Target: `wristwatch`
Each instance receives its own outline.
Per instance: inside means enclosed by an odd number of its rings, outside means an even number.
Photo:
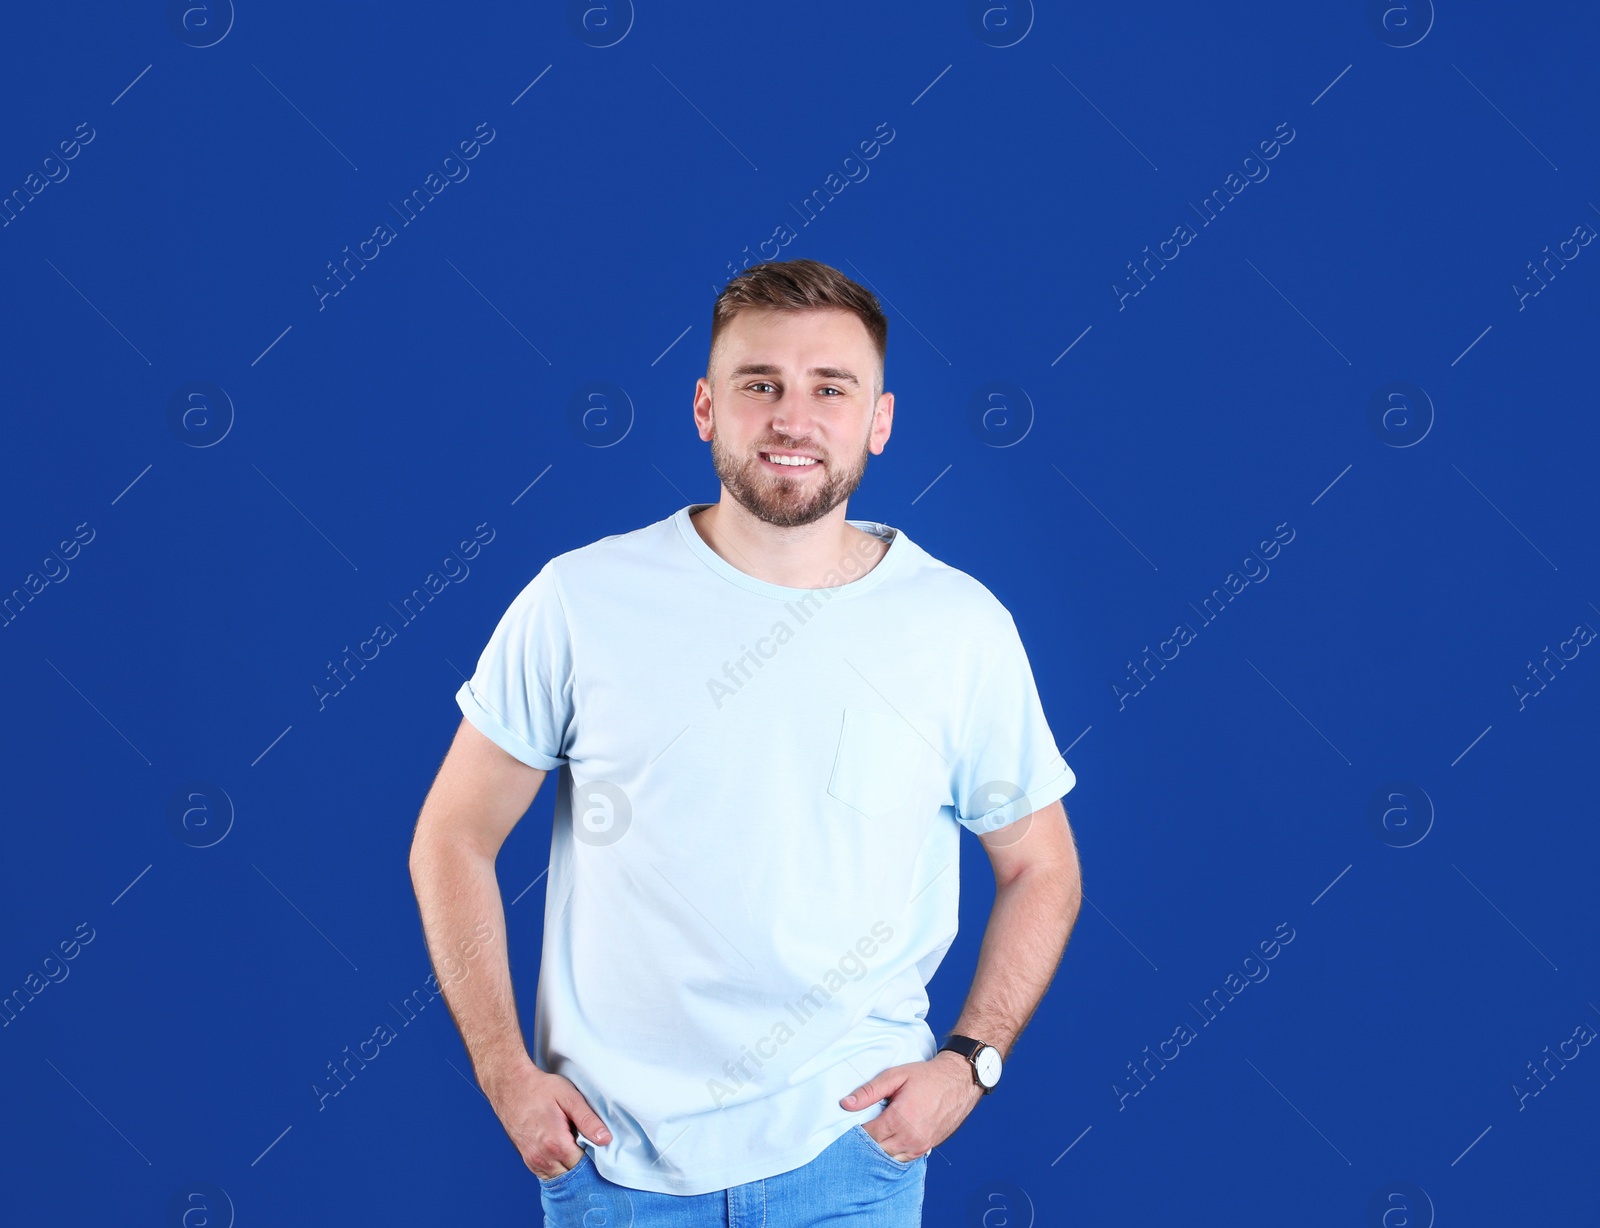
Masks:
[[[997,1048],[972,1038],[953,1033],[948,1036],[939,1051],[951,1050],[967,1058],[971,1066],[974,1080],[986,1095],[993,1091],[1000,1078],[1002,1070],[1002,1060]]]

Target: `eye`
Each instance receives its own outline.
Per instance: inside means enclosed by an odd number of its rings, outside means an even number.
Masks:
[[[843,390],[833,386],[826,386],[818,391],[827,392],[835,392],[842,396],[844,394]]]
[[[748,389],[759,391],[758,385],[764,385],[768,388],[776,388],[770,381],[760,380],[747,385]]]

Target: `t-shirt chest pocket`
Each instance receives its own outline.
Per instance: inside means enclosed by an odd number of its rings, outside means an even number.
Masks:
[[[904,719],[895,713],[863,708],[846,708],[827,792],[867,818],[882,819],[895,815],[926,792],[928,764],[933,757],[933,749]]]

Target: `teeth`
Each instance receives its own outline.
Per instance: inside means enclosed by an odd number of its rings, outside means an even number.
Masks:
[[[803,467],[813,465],[819,462],[811,458],[779,456],[764,454],[766,459],[773,463],[794,467]]]

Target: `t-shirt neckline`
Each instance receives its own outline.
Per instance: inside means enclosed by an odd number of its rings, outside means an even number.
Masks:
[[[693,514],[714,505],[709,503],[693,503],[682,508],[672,517],[688,549],[712,571],[726,580],[748,591],[774,599],[788,602],[821,596],[829,600],[858,596],[873,589],[887,578],[890,571],[907,551],[909,544],[901,531],[880,522],[847,518],[845,523],[888,542],[888,549],[873,568],[863,576],[836,586],[820,588],[800,588],[777,585],[748,574],[726,561],[705,542],[690,519]]]

